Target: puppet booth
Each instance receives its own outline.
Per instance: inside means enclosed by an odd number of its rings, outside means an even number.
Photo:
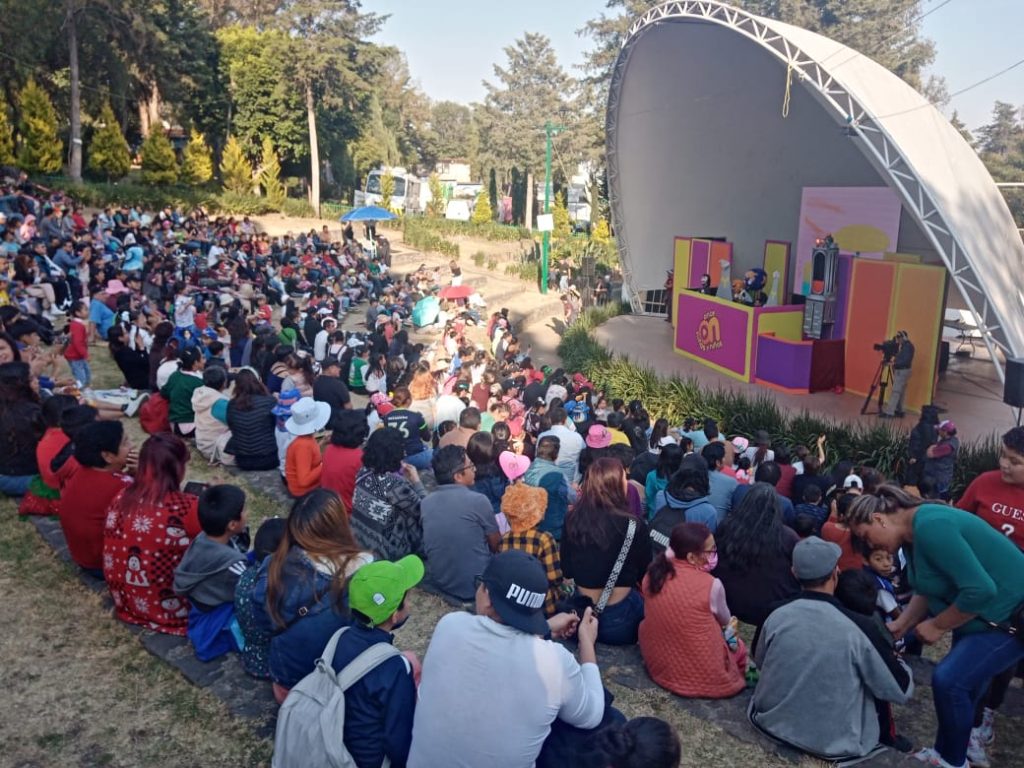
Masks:
[[[967,309],[1002,377],[1004,360],[1024,356],[1024,315],[1016,288],[1024,248],[1004,199],[976,154],[944,116],[911,87],[868,58],[823,36],[709,0],[664,3],[637,18],[628,32],[613,71],[606,124],[610,199],[626,287],[634,312],[671,312],[674,351],[737,379],[799,393],[841,388],[866,395],[892,361],[886,341],[905,330],[917,350],[905,404],[913,410],[932,400],[938,370],[944,311],[950,294]],[[672,270],[672,288],[666,289],[665,270]]]

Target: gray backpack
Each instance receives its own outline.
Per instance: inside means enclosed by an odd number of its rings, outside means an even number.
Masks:
[[[376,643],[359,655],[339,673],[334,672],[333,661],[339,637],[350,628],[344,627],[334,633],[312,671],[291,689],[278,714],[272,763],[272,768],[307,768],[311,766],[326,768],[355,768],[356,764],[343,742],[345,715],[345,692],[355,683],[382,663],[400,653],[392,644]],[[382,768],[387,768],[389,762],[386,758]]]

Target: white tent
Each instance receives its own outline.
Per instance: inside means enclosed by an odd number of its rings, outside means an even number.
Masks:
[[[975,152],[937,109],[906,83],[864,55],[820,35],[709,0],[666,2],[635,20],[624,42],[611,81],[607,117],[607,141],[611,205],[626,280],[633,294],[661,288],[676,235],[725,237],[734,243],[736,264],[741,270],[759,263],[765,239],[796,241],[802,188],[817,186],[890,186],[903,203],[898,251],[923,255],[926,262],[944,264],[982,332],[994,360],[997,347],[1006,357],[1024,357],[1024,296],[1019,288],[1024,270],[1024,246],[1002,195]]]

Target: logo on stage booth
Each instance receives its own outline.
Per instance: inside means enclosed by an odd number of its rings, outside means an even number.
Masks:
[[[696,335],[698,348],[703,352],[720,349],[723,345],[721,334],[721,326],[715,310],[712,310],[705,313],[697,328]]]

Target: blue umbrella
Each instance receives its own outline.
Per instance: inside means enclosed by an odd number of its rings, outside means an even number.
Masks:
[[[379,206],[364,206],[353,209],[340,217],[340,221],[345,222],[377,221],[397,219],[396,215],[386,209]]]
[[[435,296],[431,295],[425,297],[416,303],[411,313],[411,318],[414,325],[419,328],[436,323],[440,310],[440,302]]]

